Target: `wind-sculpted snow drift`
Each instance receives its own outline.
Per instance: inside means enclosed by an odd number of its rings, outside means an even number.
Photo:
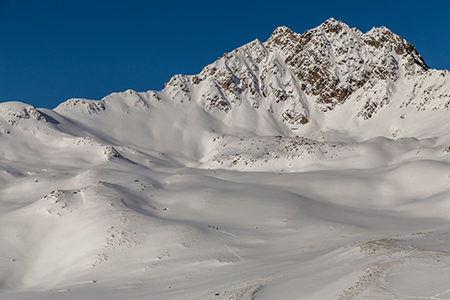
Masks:
[[[450,76],[448,71],[430,69],[412,45],[386,28],[375,28],[364,34],[333,18],[300,35],[285,27],[277,28],[266,42],[254,41],[228,53],[193,76],[175,75],[162,91],[114,93],[101,100],[70,99],[53,110],[40,109],[18,102],[0,103],[0,291],[2,299],[391,299],[444,299],[450,297],[450,201]]]

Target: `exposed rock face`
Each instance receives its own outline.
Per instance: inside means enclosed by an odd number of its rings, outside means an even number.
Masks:
[[[193,95],[189,92],[195,89],[195,99],[205,109],[214,113],[227,112],[246,103],[257,110],[262,109],[269,113],[273,113],[280,119],[292,125],[300,125],[308,122],[308,113],[306,109],[304,94],[297,82],[298,81],[286,67],[281,56],[276,52],[271,51],[260,41],[256,40],[239,48],[230,53],[226,53],[218,60],[212,64],[205,67],[200,74],[193,76],[176,75],[169,82],[164,90],[175,101],[183,101],[190,100]]]
[[[285,58],[285,62],[290,71],[297,76],[302,89],[306,94],[316,96],[318,103],[324,111],[332,109],[338,104],[344,102],[353,92],[367,84],[374,85],[379,80],[397,81],[398,77],[399,63],[403,64],[409,75],[428,70],[429,68],[413,46],[402,38],[394,34],[385,27],[375,28],[365,34],[356,29],[352,29],[342,22],[330,19],[318,27],[301,34],[294,33],[288,27],[280,27],[276,29],[266,43],[268,48],[273,51],[279,51]]]

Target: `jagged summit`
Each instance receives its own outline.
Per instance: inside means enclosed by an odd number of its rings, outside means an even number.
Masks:
[[[387,28],[383,26],[375,29],[375,27],[365,34],[366,39],[363,41],[367,44],[375,46],[376,48],[383,47],[393,47],[396,54],[406,56],[411,62],[416,64],[423,68],[423,70],[431,69],[425,62],[414,46],[401,37],[393,33]]]
[[[359,123],[359,120],[371,119],[380,109],[387,106],[395,99],[400,103],[417,103],[417,109],[423,109],[422,103],[430,103],[427,89],[431,88],[420,83],[426,81],[427,76],[437,76],[437,71],[431,70],[414,47],[408,42],[385,27],[375,28],[365,33],[334,19],[329,19],[322,24],[301,34],[295,32],[285,26],[277,27],[265,43],[255,40],[229,53],[225,53],[219,60],[205,67],[200,74],[193,76],[175,75],[160,95],[179,102],[194,101],[231,127],[248,129],[248,124],[242,124],[243,117],[255,120],[253,128],[262,128],[263,123],[287,135],[292,131],[305,130],[309,131],[319,127],[341,126],[348,127],[347,122]],[[332,116],[323,114],[344,105],[348,107],[344,117],[334,114],[336,122],[325,125]],[[441,84],[432,98],[448,99],[448,94]],[[437,106],[444,108],[449,107],[441,101]],[[414,92],[404,92],[411,90],[412,86],[416,86]]]
[[[429,67],[414,47],[414,46],[401,37],[393,33],[387,28],[384,26],[378,27],[374,27],[365,34],[364,34],[356,28],[351,28],[346,24],[333,18],[330,18],[314,29],[308,30],[301,34],[296,33],[286,26],[281,26],[276,29],[275,30],[267,41],[269,43],[274,42],[280,45],[286,45],[289,40],[294,43],[300,43],[299,47],[304,45],[309,42],[312,36],[322,34],[328,39],[333,38],[333,35],[338,35],[338,39],[342,39],[347,33],[352,32],[356,33],[361,39],[361,41],[376,48],[388,47],[392,51],[392,47],[397,55],[410,55],[414,61],[424,69],[429,69]]]
[[[332,109],[335,105],[344,101],[354,92],[368,83],[373,85],[378,79],[396,81],[398,77],[399,63],[404,66],[409,76],[429,69],[414,47],[400,36],[394,34],[385,27],[375,28],[365,34],[354,28],[351,28],[343,22],[329,19],[319,26],[302,34],[298,34],[286,27],[280,27],[276,29],[266,43],[269,49],[280,52],[286,57],[285,62],[289,68],[300,80],[302,89],[306,94],[316,96],[318,101],[325,110]]]

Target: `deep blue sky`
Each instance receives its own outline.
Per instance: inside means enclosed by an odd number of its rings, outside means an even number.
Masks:
[[[441,69],[450,69],[450,30],[449,25],[450,1],[431,0],[425,1],[376,1],[328,1],[313,0],[305,1],[233,1],[204,1],[82,0],[0,0],[0,101],[21,101],[38,107],[53,108],[63,101],[74,97],[100,99],[113,92],[133,89],[137,91],[158,90],[175,74],[197,74],[206,65],[216,60],[219,56],[255,39],[265,41],[276,27],[284,25],[299,33],[317,26],[330,17],[340,20],[365,32],[372,28],[384,25],[413,44],[432,68]]]

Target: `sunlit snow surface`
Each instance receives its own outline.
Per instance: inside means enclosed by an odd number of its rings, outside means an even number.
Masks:
[[[450,157],[442,138],[410,138],[392,139],[381,137],[360,141],[351,138],[334,140],[325,133],[317,139],[295,136],[235,136],[216,133],[208,128],[180,134],[178,138],[155,138],[158,131],[169,135],[172,121],[164,118],[163,113],[173,113],[177,121],[181,120],[182,111],[152,108],[131,110],[118,115],[118,105],[111,104],[91,118],[74,109],[71,115],[48,110],[36,110],[35,116],[29,113],[31,107],[18,103],[4,103],[2,107],[1,159],[0,278],[2,299],[247,299],[383,299],[419,297],[426,299],[449,299],[450,254],[449,196],[450,188]],[[197,117],[188,122],[195,128],[208,121]],[[160,122],[148,122],[152,111]],[[124,95],[121,104],[133,97]]]
[[[431,70],[423,76],[390,83],[390,101],[369,120],[356,117],[363,103],[355,97],[327,112],[315,108],[310,98],[303,99],[310,123],[295,126],[280,119],[289,102],[254,103],[244,95],[225,112],[202,103],[202,96],[212,90],[206,85],[183,81],[186,77],[175,77],[183,83],[180,89],[170,85],[162,92],[137,93],[132,91],[111,95],[100,101],[72,99],[53,110],[37,109],[25,104],[13,102],[0,104],[0,299],[220,299],[228,300],[317,299],[450,299],[450,139],[449,112],[440,98],[430,98],[422,104],[403,105],[412,89],[417,93],[436,83],[441,71]],[[272,54],[267,57],[278,63],[286,80],[294,78],[278,56]],[[449,75],[435,88],[444,94],[450,90]],[[239,66],[249,62],[236,57]]]

